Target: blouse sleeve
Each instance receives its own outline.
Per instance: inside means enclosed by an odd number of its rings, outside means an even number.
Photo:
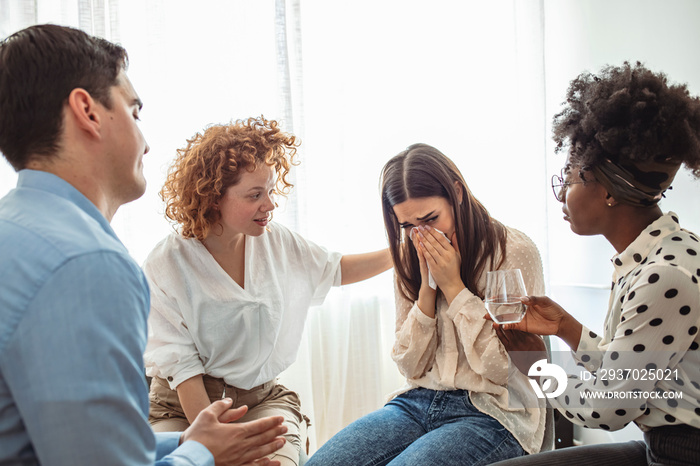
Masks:
[[[416,379],[421,377],[433,366],[437,347],[437,319],[429,317],[422,312],[416,303],[412,303],[404,297],[400,290],[396,280],[395,281],[396,321],[396,338],[392,353],[392,357],[396,363],[400,372],[409,379]]]
[[[447,311],[447,316],[453,321],[468,362],[473,371],[497,385],[507,384],[509,367],[508,354],[494,330],[491,321],[482,318],[487,312],[484,302],[477,296],[465,289],[453,301]],[[544,282],[542,265],[539,253],[535,245],[527,236],[516,230],[509,229],[505,260],[499,269],[509,269],[520,268],[528,294],[539,294],[544,293]]]
[[[573,422],[590,427],[616,431],[645,413],[649,399],[671,388],[656,377],[642,376],[642,371],[648,373],[675,367],[690,348],[696,336],[700,319],[700,296],[698,284],[693,279],[692,273],[663,263],[644,268],[624,297],[620,323],[611,342],[601,351],[595,346],[601,339],[584,327],[579,346],[574,356],[593,374],[590,380],[584,380],[575,374],[570,374],[567,386],[562,395],[550,401]],[[630,408],[630,399],[640,398],[638,406]],[[605,392],[625,395],[621,396],[606,397]]]
[[[343,254],[330,251],[304,238],[300,235],[275,224],[275,228],[282,237],[282,244],[290,260],[295,262],[295,268],[290,269],[290,273],[298,273],[308,278],[312,291],[311,305],[321,305],[332,286],[340,286],[342,277],[340,262]]]
[[[148,342],[144,356],[147,375],[160,377],[166,379],[169,383],[171,388],[175,389],[182,382],[196,375],[205,373],[197,348],[191,335],[184,317],[175,300],[169,297],[165,291],[148,274],[148,266],[144,267],[147,274],[151,291],[151,310],[148,321]]]
[[[471,370],[488,380],[497,385],[506,385],[508,378],[508,354],[492,327],[492,323],[482,317],[487,313],[484,302],[465,288],[453,301],[449,307],[446,314],[453,322],[456,330],[459,343],[462,347],[468,363]]]

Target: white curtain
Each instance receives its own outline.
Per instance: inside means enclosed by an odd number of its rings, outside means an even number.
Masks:
[[[120,208],[112,224],[139,264],[158,241],[170,232],[158,193],[176,149],[206,125],[259,115],[280,120],[285,129],[301,137],[300,165],[292,171],[296,187],[274,218],[327,248],[353,254],[386,247],[378,190],[379,170],[388,159],[415,141],[435,145],[457,163],[474,193],[498,219],[527,233],[539,245],[551,293],[587,325],[598,329],[606,307],[611,267],[604,258],[613,253],[602,238],[578,238],[569,231],[548,186],[550,176],[559,171],[564,159],[553,154],[548,125],[564,96],[567,83],[583,69],[597,70],[604,64],[639,59],[700,92],[700,58],[690,48],[699,41],[700,3],[689,0],[646,1],[630,0],[493,0],[489,1],[341,0],[205,0],[198,2],[163,0],[0,0],[0,38],[33,23],[51,22],[74,26],[123,44],[130,54],[129,75],[144,103],[142,128],[152,149],[144,161],[149,187],[144,197]],[[305,410],[312,419],[312,450],[354,419],[381,406],[386,395],[404,383],[390,358],[394,323],[391,272],[363,283],[333,290],[322,307],[312,307],[296,364],[281,376],[283,382],[300,393]],[[700,232],[699,186],[682,173],[663,207],[676,210],[687,228]],[[0,167],[0,196],[14,187],[16,176],[4,161]]]

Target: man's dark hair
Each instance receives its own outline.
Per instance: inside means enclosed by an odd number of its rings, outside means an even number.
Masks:
[[[89,92],[92,97],[107,108],[111,108],[110,89],[117,84],[119,72],[127,67],[128,59],[125,49],[101,38],[93,37],[78,29],[48,24],[29,27],[10,36],[0,43],[0,150],[17,172],[25,167],[31,158],[50,157],[58,151],[63,122],[63,105],[73,89],[81,88]]]

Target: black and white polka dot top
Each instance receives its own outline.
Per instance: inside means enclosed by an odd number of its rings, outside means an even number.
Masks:
[[[565,392],[552,403],[573,422],[587,427],[617,430],[634,421],[644,430],[658,425],[685,424],[700,428],[700,334],[700,242],[697,234],[681,229],[676,214],[670,212],[648,226],[627,249],[612,259],[615,269],[603,336],[598,336],[584,326],[579,346],[573,357],[596,376],[587,381],[571,374]],[[602,391],[627,395],[603,400],[592,397],[592,393]]]

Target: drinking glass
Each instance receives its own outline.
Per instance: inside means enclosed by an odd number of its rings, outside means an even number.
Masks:
[[[485,297],[485,302],[487,310],[493,321],[502,324],[520,322],[525,315],[526,311],[526,307],[519,299],[527,295],[520,268],[488,272]]]

